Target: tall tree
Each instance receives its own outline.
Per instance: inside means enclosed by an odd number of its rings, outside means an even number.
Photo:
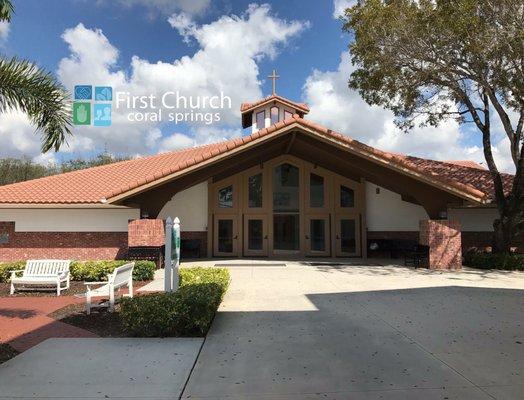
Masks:
[[[511,242],[524,231],[524,156],[523,135],[524,113],[524,0],[365,0],[346,10],[344,20],[344,30],[350,33],[352,38],[349,48],[356,69],[349,78],[349,88],[357,89],[366,102],[392,110],[396,117],[397,125],[407,131],[416,125],[437,125],[444,120],[452,117],[462,124],[474,123],[482,139],[484,154],[493,182],[496,202],[501,217],[494,222],[496,251],[509,251]],[[509,148],[516,172],[510,190],[504,188],[502,176],[494,159],[492,149],[493,127],[499,123],[509,141]]]
[[[27,114],[31,121],[43,134],[42,151],[46,152],[51,149],[58,150],[70,133],[70,106],[67,93],[63,87],[52,74],[36,66],[29,61],[10,58],[0,57],[0,112],[5,112],[14,109],[18,109]],[[10,22],[13,11],[11,0],[0,0],[0,21]]]

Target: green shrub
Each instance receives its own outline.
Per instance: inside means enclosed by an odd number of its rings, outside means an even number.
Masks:
[[[229,273],[226,269],[204,268],[193,268],[180,270],[180,287],[177,292],[156,294],[131,298],[123,298],[121,302],[121,316],[124,325],[129,334],[136,336],[155,337],[174,336],[185,335],[183,336],[205,335],[211,324],[217,309],[220,304],[229,284]]]
[[[72,280],[81,281],[103,281],[107,279],[107,275],[113,272],[115,268],[116,268],[130,262],[125,260],[104,260],[100,261],[86,261],[80,262],[78,261],[72,262],[70,269]],[[141,260],[139,261],[135,261],[135,266],[133,272],[133,280],[138,281],[154,279],[153,278],[156,267],[155,263],[152,261]]]
[[[175,333],[175,319],[174,321],[175,309],[176,293],[162,293],[144,296],[140,296],[132,298],[121,298],[120,313],[123,324],[128,333],[135,336],[148,337],[158,337],[173,336]]]
[[[146,260],[135,260],[135,266],[133,272],[133,280],[138,281],[142,281],[153,280],[156,269],[156,266],[155,262]]]
[[[511,270],[524,270],[524,255],[520,254],[496,253],[468,252],[465,256],[465,265],[475,268],[484,269]]]
[[[179,275],[180,279],[180,286],[204,283],[214,283],[220,285],[225,293],[229,284],[230,277],[228,269],[222,268],[210,268],[196,267],[194,268],[188,268],[180,269]]]
[[[71,279],[75,281],[103,281],[107,279],[107,275],[113,272],[115,268],[125,264],[125,261],[72,261],[70,268]]]
[[[11,277],[11,271],[18,270],[23,270],[25,267],[25,261],[15,261],[17,262],[12,262],[0,263],[0,282],[5,283],[9,282]]]
[[[179,335],[190,336],[194,335],[201,336],[206,334],[211,324],[225,292],[224,286],[218,283],[200,283],[181,286],[176,293],[175,300],[175,330]]]
[[[119,260],[104,260],[102,261],[72,261],[70,268],[71,279],[74,281],[103,281],[107,279],[107,275],[113,272],[115,268],[121,266],[131,261]],[[133,280],[137,281],[152,280],[156,269],[156,264],[152,261],[140,260],[135,262],[135,266],[133,272]],[[25,268],[25,261],[16,261],[18,262],[0,263],[0,282],[9,282],[12,270],[19,270]]]

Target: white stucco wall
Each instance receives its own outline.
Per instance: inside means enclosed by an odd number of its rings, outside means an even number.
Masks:
[[[368,182],[366,182],[366,220],[368,231],[419,231],[419,221],[423,219],[428,219],[428,215],[422,206],[403,201],[400,195],[396,193]],[[380,190],[380,194],[375,193],[377,186]]]
[[[111,209],[64,208],[59,209],[43,208],[34,208],[20,209],[6,208],[0,210],[0,221],[15,221],[15,231],[20,232],[126,232],[128,228],[128,220],[140,218],[140,211],[136,209],[119,208]]]
[[[159,214],[158,218],[164,219],[170,216],[173,218],[179,217],[181,221],[181,227],[182,231],[205,231],[207,228],[208,204],[208,186],[207,182],[203,182],[178,193],[163,207]]]
[[[500,216],[497,209],[468,208],[470,209],[448,209],[448,219],[460,220],[462,231],[486,231],[493,232],[493,221]]]

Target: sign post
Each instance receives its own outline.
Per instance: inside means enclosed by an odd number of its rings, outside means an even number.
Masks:
[[[165,253],[165,277],[164,288],[165,292],[173,292],[177,290],[179,285],[179,277],[178,273],[180,260],[180,246],[181,242],[180,237],[180,221],[177,216],[174,221],[169,216],[166,220]]]
[[[164,275],[164,292],[171,292],[172,290],[172,238],[173,222],[170,216],[166,219],[165,230],[165,255],[164,260],[165,264]]]
[[[180,227],[180,219],[177,217],[175,217],[173,229],[174,249],[174,263],[172,273],[172,291],[176,291],[179,286],[179,275],[180,253],[181,240]]]

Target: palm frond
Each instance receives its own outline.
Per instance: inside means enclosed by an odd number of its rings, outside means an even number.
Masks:
[[[11,0],[0,0],[0,21],[5,21],[10,22],[11,20],[12,14],[14,13],[14,9]]]
[[[53,148],[57,151],[66,140],[66,136],[71,134],[70,130],[71,120],[69,96],[63,87],[52,74],[40,68],[26,60],[20,60],[16,58],[6,59],[0,58],[0,112],[5,112],[11,109],[17,109],[27,114],[31,120],[43,134],[42,152],[46,152]]]

